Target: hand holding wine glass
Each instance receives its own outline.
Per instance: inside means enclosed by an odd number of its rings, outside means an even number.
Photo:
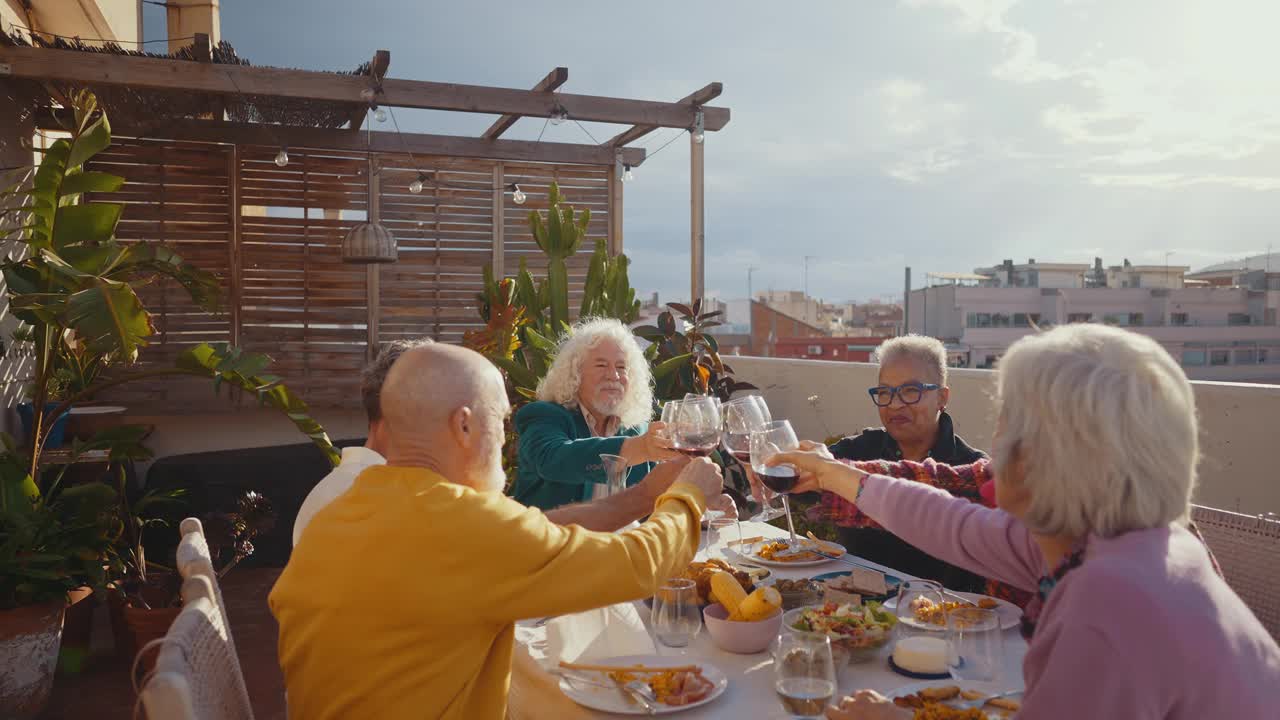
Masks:
[[[706,396],[683,399],[676,408],[670,421],[670,433],[673,449],[684,454],[704,457],[711,454],[720,442],[722,425],[719,402],[714,398]]]
[[[751,432],[751,460],[752,468],[764,486],[776,493],[782,493],[783,509],[787,518],[791,544],[797,541],[790,512],[789,503],[786,493],[792,492],[799,478],[799,472],[795,466],[781,461],[773,461],[774,456],[796,450],[800,444],[789,421],[783,420],[765,424],[764,429]]]
[[[649,462],[661,462],[678,458],[682,456],[668,447],[669,443],[667,436],[668,428],[663,422],[654,422],[649,425],[644,434],[627,438],[623,443],[619,455],[625,458],[631,466]]]
[[[772,454],[765,463],[766,466],[779,466],[788,467],[798,474],[798,478],[789,492],[798,493],[817,491],[833,492],[852,502],[856,497],[859,486],[866,473],[848,464],[833,458],[825,448],[809,450],[797,449]]]

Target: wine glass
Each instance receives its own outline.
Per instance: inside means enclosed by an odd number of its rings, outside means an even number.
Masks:
[[[938,637],[940,632],[945,630],[945,617],[939,613],[925,618],[920,615],[917,606],[926,607],[932,605],[940,608],[944,601],[941,584],[925,580],[911,580],[902,583],[899,587],[895,612],[899,621],[897,627],[901,637],[923,634]]]
[[[826,708],[837,689],[835,664],[833,658],[830,640],[825,634],[805,633],[785,633],[778,638],[774,656],[775,678],[775,690],[786,712],[793,718],[822,718]]]
[[[769,489],[782,495],[783,511],[786,516],[790,535],[789,542],[793,545],[797,542],[787,494],[799,481],[799,472],[795,467],[787,464],[770,467],[765,464],[773,455],[798,449],[799,443],[796,434],[788,420],[768,422],[763,428],[752,432],[750,438],[750,451],[752,468],[762,483]]]
[[[658,436],[670,444],[672,437],[672,423],[680,405],[684,401],[678,400],[668,400],[662,406],[660,420],[665,426],[663,430],[659,432]]]
[[[951,609],[946,615],[948,642],[948,668],[953,678],[962,682],[997,682],[1001,679],[1004,663],[1004,649],[999,616],[995,610],[969,607]]]
[[[706,549],[709,555],[711,547],[718,545],[724,549],[729,547],[729,543],[740,545],[742,536],[738,514],[736,506],[733,510],[713,517],[708,513],[709,520],[706,544]]]
[[[750,468],[750,438],[751,432],[764,429],[771,420],[767,406],[759,396],[744,396],[730,401],[723,406],[724,426],[722,442],[726,450],[745,467]],[[783,512],[771,506],[767,497],[756,498],[761,508],[759,513],[750,520],[758,522],[764,522],[781,516]]]
[[[652,629],[659,643],[667,647],[680,648],[688,646],[701,629],[701,613],[699,608],[696,584],[692,579],[672,578],[664,582],[658,589],[653,600],[651,616]]]
[[[707,396],[700,396],[683,400],[672,413],[671,424],[672,448],[687,455],[704,457],[710,454],[719,443],[722,424],[718,399]]]

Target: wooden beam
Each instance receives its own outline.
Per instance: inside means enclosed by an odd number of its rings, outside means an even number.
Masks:
[[[493,278],[499,283],[505,276],[505,194],[506,190],[505,171],[503,163],[499,162],[494,165],[493,172],[492,245],[492,259],[491,264]]]
[[[368,77],[371,84],[379,84],[382,78],[384,78],[390,63],[390,53],[386,50],[377,50],[371,61],[370,75]],[[354,110],[349,124],[349,130],[357,131],[361,128],[369,110],[368,104],[361,101],[359,108]]]
[[[691,171],[690,176],[691,206],[691,289],[690,304],[702,298],[705,290],[705,243],[704,182],[704,153],[705,143],[694,142],[691,134],[690,143]]]
[[[615,165],[609,176],[608,187],[609,195],[608,208],[609,216],[607,240],[608,253],[615,257],[623,252],[624,185],[620,177],[620,168]]]
[[[532,92],[538,92],[551,93],[565,83],[568,78],[568,69],[564,67],[557,67],[534,86]],[[482,134],[482,138],[490,140],[496,139],[516,122],[522,116],[515,114],[507,114],[502,116],[496,121]]]
[[[382,153],[404,153],[506,160],[613,166],[615,160],[614,149],[595,145],[507,140],[485,140],[467,137],[389,132],[353,133],[348,130],[281,126],[270,124],[222,122],[194,120],[176,120],[146,127],[113,124],[113,133],[120,136],[240,144],[248,144],[329,150],[372,151]],[[624,148],[624,162],[635,167],[643,163],[646,151],[642,148]],[[51,114],[41,113],[36,122],[43,129],[59,129]]]
[[[107,55],[66,50],[12,47],[0,49],[0,63],[9,63],[13,77],[128,86],[129,88],[279,97],[344,102],[360,102],[360,92],[367,87],[367,77],[328,73],[232,65],[212,65],[169,59]],[[385,106],[481,113],[549,117],[559,104],[575,120],[685,128],[692,126],[696,109],[691,105],[583,95],[538,93],[526,90],[387,78],[384,82],[380,103]],[[727,108],[703,107],[706,130],[715,131],[727,124],[731,115]]]
[[[713,82],[675,103],[679,105],[691,105],[696,108],[701,106],[717,97],[722,93],[723,87],[722,83]],[[656,125],[636,125],[629,129],[609,140],[604,144],[616,147],[620,147],[628,144],[660,128]],[[704,125],[709,131],[710,127],[705,126],[705,109],[704,111]]]
[[[232,145],[228,153],[228,165],[229,257],[228,283],[229,287],[230,344],[239,347],[241,339],[241,329],[242,279],[240,229],[241,214],[240,191],[240,148]]]
[[[366,268],[367,332],[367,358],[371,362],[376,358],[380,350],[380,285],[381,263],[369,263]],[[366,219],[370,223],[380,223],[380,165],[372,157],[367,165],[368,171],[367,179],[369,196]]]

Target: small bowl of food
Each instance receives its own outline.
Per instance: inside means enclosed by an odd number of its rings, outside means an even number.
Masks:
[[[820,603],[822,599],[823,589],[820,583],[808,578],[794,580],[780,579],[773,584],[781,595],[783,610],[790,610],[801,607]]]
[[[703,612],[704,622],[711,637],[716,646],[728,652],[742,654],[753,654],[767,650],[778,635],[783,621],[783,614],[781,608],[773,608],[771,613],[760,619],[750,620],[738,620],[730,619],[730,612],[722,605],[717,603],[708,606]]]
[[[871,602],[861,605],[828,603],[797,608],[784,613],[782,623],[787,633],[825,635],[830,639],[834,657],[847,659],[850,664],[866,662],[877,657],[880,651],[890,641],[897,619],[893,613],[882,608],[879,603]]]

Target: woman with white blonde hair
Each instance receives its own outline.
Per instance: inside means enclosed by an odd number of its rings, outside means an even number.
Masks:
[[[1178,364],[1153,339],[1115,328],[1084,324],[1063,326],[1018,340],[998,368],[998,417],[994,449],[996,509],[972,503],[926,485],[862,472],[818,450],[779,454],[769,462],[798,466],[803,476],[797,491],[821,489],[845,497],[888,530],[941,559],[1038,594],[1028,609],[1023,630],[1029,644],[1023,667],[1025,693],[1019,718],[1138,718],[1188,720],[1211,717],[1273,717],[1280,706],[1280,647],[1216,571],[1207,550],[1187,525],[1198,460],[1198,431],[1192,387]],[[832,720],[864,720],[911,717],[872,691],[861,691],[827,712]]]
[[[519,434],[518,471],[513,493],[516,500],[545,510],[602,497],[608,492],[601,454],[620,455],[630,464],[627,485],[639,484],[656,462],[683,457],[667,448],[660,436],[661,423],[647,424],[653,413],[653,382],[649,366],[631,330],[615,319],[588,319],[574,326],[561,343],[550,369],[537,388],[538,400],[517,411],[514,424]],[[637,512],[643,514],[644,502],[637,502]],[[658,494],[666,488],[655,487]]]

